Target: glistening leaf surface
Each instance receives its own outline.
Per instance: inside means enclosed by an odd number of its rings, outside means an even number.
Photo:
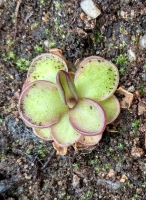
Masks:
[[[64,105],[59,96],[59,94],[57,88],[53,83],[46,81],[36,81],[28,86],[23,92],[20,98],[19,105],[20,109],[20,113],[23,119],[29,124],[34,127],[39,127],[43,128],[44,127],[48,127],[55,123],[57,123],[62,115],[63,114],[68,110],[68,106]]]
[[[79,139],[81,135],[72,127],[69,121],[69,117],[67,112],[66,114],[64,114],[59,122],[51,127],[51,131],[53,139],[60,145],[63,146],[68,146],[74,143]]]
[[[90,135],[90,136],[99,134],[103,132],[105,128],[106,121],[104,112],[100,105],[94,101],[90,99],[85,99],[85,98],[78,101],[74,108],[70,109],[69,110],[69,119],[71,124],[76,130],[82,134],[86,135]]]
[[[51,82],[56,83],[56,76],[58,71],[60,70],[64,70],[68,71],[68,69],[66,63],[65,64],[64,60],[57,56],[52,54],[43,54],[37,57],[36,57],[32,63],[28,72],[28,80],[29,82],[33,82],[39,80],[46,80]]]
[[[117,69],[116,66],[111,63],[100,57],[95,56],[91,56],[83,60],[79,65],[79,67],[75,75],[74,83],[78,92],[78,97],[81,98],[89,98],[96,101],[101,101],[107,98],[112,95],[115,91],[117,87],[119,80],[119,74]]]
[[[112,95],[112,96],[105,100],[97,103],[100,103],[98,104],[102,106],[105,112],[106,116],[106,123],[108,124],[113,122],[118,116],[120,112],[120,105],[118,99],[114,96],[116,95]]]

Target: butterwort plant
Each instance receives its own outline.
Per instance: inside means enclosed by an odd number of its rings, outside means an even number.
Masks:
[[[74,75],[74,77],[68,70],[66,61],[61,54],[56,55],[51,53],[45,53],[35,58],[31,64],[28,71],[26,80],[23,86],[22,93],[21,93],[18,106],[20,115],[23,120],[28,126],[32,127],[35,134],[39,137],[45,140],[51,141],[53,140],[58,146],[67,147],[76,143],[82,144],[85,147],[93,146],[99,143],[107,124],[111,123],[118,117],[120,110],[119,102],[114,93],[117,88],[119,81],[119,73],[116,66],[110,62],[98,56],[93,56],[86,58],[80,62]]]

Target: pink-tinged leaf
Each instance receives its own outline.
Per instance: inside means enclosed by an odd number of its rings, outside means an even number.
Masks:
[[[60,70],[57,74],[56,79],[57,87],[61,98],[63,102],[71,108],[74,107],[78,99],[76,89],[73,81],[71,77],[66,71]]]
[[[79,63],[79,67],[76,72],[74,82],[78,93],[78,97],[81,98],[87,98],[91,99],[95,101],[102,101],[110,97],[114,93],[117,88],[119,81],[119,73],[117,67],[112,63],[100,57],[96,56],[92,56],[85,59],[81,62]]]
[[[59,122],[51,127],[51,131],[52,137],[56,143],[60,146],[69,146],[73,144],[77,141],[78,141],[81,136],[81,134],[76,131],[71,125],[69,121],[68,111],[67,113],[63,115]]]
[[[53,140],[51,134],[50,128],[42,128],[44,129],[33,128],[33,131],[35,135],[44,140],[49,141]]]
[[[28,79],[26,79],[23,85],[22,90],[23,91],[29,84]]]
[[[102,106],[105,112],[106,116],[106,123],[108,124],[113,122],[118,116],[120,112],[120,105],[118,100],[115,95],[112,95],[112,96],[105,100],[97,103],[100,103],[98,104]]]
[[[27,86],[23,91],[20,97],[19,102],[19,107],[18,105],[20,115],[22,119],[23,119],[25,123],[32,127],[39,128],[45,128],[50,126],[58,122],[63,114],[68,111],[68,106],[64,105],[59,96],[59,94],[56,85],[48,81],[36,81]]]
[[[76,142],[73,146],[76,152],[78,152],[80,150],[85,150],[86,153],[91,153],[96,147],[96,145],[90,146],[85,145],[79,142]],[[92,135],[92,137],[93,137],[93,136]]]
[[[93,146],[97,144],[98,144],[102,137],[102,133],[94,136],[90,136],[82,135],[78,142],[79,142],[84,145],[89,146]]]
[[[69,119],[71,124],[75,130],[84,135],[93,136],[102,133],[105,129],[106,123],[106,119],[104,111],[100,105],[96,102],[90,99],[89,99],[83,98],[85,99],[80,99],[73,109],[69,109]]]

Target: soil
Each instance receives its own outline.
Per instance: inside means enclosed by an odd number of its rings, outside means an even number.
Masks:
[[[146,163],[145,150],[146,114],[144,108],[145,103],[146,83],[145,49],[140,47],[139,42],[140,38],[145,35],[146,21],[146,2],[143,0],[100,0],[94,1],[101,11],[101,15],[95,20],[85,20],[83,12],[80,6],[80,1],[53,0],[0,0],[0,127],[0,200],[6,199],[11,200],[94,200],[102,199],[109,200],[142,200],[146,199]],[[72,147],[68,148],[67,156],[56,155],[51,143],[42,140],[36,137],[30,128],[26,127],[19,116],[17,108],[18,99],[25,79],[28,67],[33,58],[44,52],[48,52],[50,48],[58,48],[62,50],[65,57],[72,63],[71,70],[76,71],[75,61],[93,55],[98,55],[115,63],[120,71],[120,81],[119,85],[135,95],[130,108],[122,108],[120,115],[114,124],[109,126],[99,144],[93,149],[77,151]],[[136,55],[136,60],[130,62],[128,52],[131,48]],[[120,101],[122,95],[117,95]]]

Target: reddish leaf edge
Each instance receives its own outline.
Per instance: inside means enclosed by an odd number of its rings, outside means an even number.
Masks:
[[[103,132],[99,134],[98,135],[99,136],[101,137],[98,139],[98,141],[91,143],[93,144],[89,143],[86,143],[81,140],[82,138],[83,137],[87,135],[82,135],[78,141],[80,143],[85,146],[93,146],[98,144],[102,138],[103,134]],[[97,135],[95,135],[93,136],[87,136],[90,137],[96,137]]]
[[[113,95],[116,101],[117,106],[118,104],[117,108],[118,108],[117,112],[115,116],[112,120],[107,123],[106,124],[106,125],[110,124],[116,120],[120,113],[121,109],[120,108],[120,104],[118,98],[114,95]]]
[[[22,120],[29,126],[33,128],[46,128],[50,127],[55,124],[58,123],[59,120],[56,120],[58,121],[52,123],[49,125],[40,125],[42,126],[36,125],[32,123],[26,118],[21,109],[21,104],[23,96],[28,89],[32,86],[39,82],[45,82],[51,84],[56,87],[57,86],[53,83],[49,81],[43,80],[39,80],[34,82],[33,82],[26,86],[22,92],[19,99],[18,104],[18,111]],[[61,116],[60,117],[61,119]]]
[[[69,119],[70,123],[75,130],[81,134],[87,136],[95,136],[99,134],[102,134],[104,131],[106,127],[106,117],[104,109],[95,101],[93,101],[93,100],[88,98],[84,98],[84,99],[92,101],[95,106],[102,111],[104,122],[102,127],[100,131],[94,132],[85,132],[78,129],[73,125],[70,119],[70,111],[71,109],[69,109]],[[75,108],[71,108],[73,109]]]
[[[29,81],[29,76],[31,72],[32,69],[31,69],[36,61],[39,60],[44,57],[54,57],[60,59],[65,67],[65,69],[68,73],[68,68],[66,62],[58,55],[51,53],[43,53],[39,55],[33,59],[28,70],[27,74],[27,78]]]
[[[59,91],[60,96],[63,102],[70,107],[70,103],[71,105],[73,104],[75,105],[78,100],[77,92],[73,81],[69,73],[63,70],[62,70],[58,71],[58,72],[56,76],[56,81],[57,87]],[[65,94],[65,92],[63,86],[61,82],[61,75],[65,75],[66,79],[66,82],[70,90],[73,95],[73,97],[67,100]]]

